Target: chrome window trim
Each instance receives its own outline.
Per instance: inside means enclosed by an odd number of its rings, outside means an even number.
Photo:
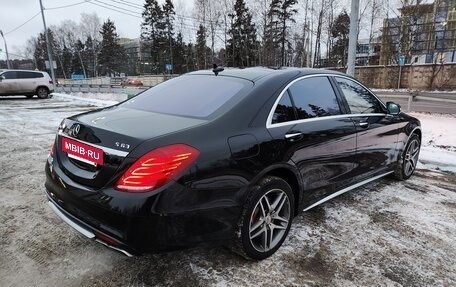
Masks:
[[[269,129],[273,128],[299,124],[307,122],[311,122],[318,121],[334,119],[350,118],[359,117],[383,116],[387,116],[389,114],[373,113],[371,114],[345,114],[330,116],[319,117],[304,119],[292,121],[282,122],[283,123],[270,124],[266,126]]]
[[[79,142],[83,144],[89,145],[99,149],[103,150],[105,153],[122,157],[126,157],[129,153],[129,152],[122,151],[106,147],[97,145],[95,144],[84,142],[80,140],[70,136],[69,135],[64,133],[60,130],[58,132],[59,136],[61,136],[66,137]]]
[[[299,124],[301,123],[315,121],[329,119],[333,119],[349,117],[370,116],[386,116],[387,114],[378,113],[366,114],[345,114],[312,118],[308,119],[302,119],[273,124],[272,121],[273,116],[278,104],[289,87],[298,81],[308,78],[319,77],[338,77],[347,79],[351,80],[360,85],[364,88],[373,96],[379,101],[382,106],[386,109],[386,105],[369,89],[363,85],[363,84],[356,80],[344,75],[333,74],[327,73],[329,74],[320,74],[306,75],[295,79],[286,85],[277,98],[272,108],[269,113],[266,124],[267,129],[278,127],[283,127],[283,126]],[[336,91],[333,92],[336,93]]]
[[[350,186],[331,194],[308,207],[303,210],[304,212],[309,210],[327,201],[344,193],[352,190],[368,183],[390,174],[394,172],[392,171],[382,174],[376,176],[365,180]]]

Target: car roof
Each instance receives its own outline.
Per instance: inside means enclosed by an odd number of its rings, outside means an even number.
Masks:
[[[218,76],[225,76],[242,78],[248,80],[255,82],[262,78],[266,76],[273,75],[281,75],[293,71],[299,72],[301,76],[305,75],[318,74],[325,74],[346,75],[339,72],[328,70],[312,68],[305,68],[283,67],[252,67],[250,68],[224,68],[224,70],[219,72]],[[201,70],[199,71],[191,72],[186,75],[214,75],[214,72],[211,70]]]

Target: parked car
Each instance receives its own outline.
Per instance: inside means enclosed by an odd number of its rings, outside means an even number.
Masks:
[[[114,106],[65,118],[61,123],[45,167],[47,197],[51,208],[66,222],[86,236],[128,255],[182,248],[198,245],[224,244],[248,258],[262,259],[271,255],[283,244],[295,216],[345,192],[390,174],[403,181],[413,174],[418,160],[421,138],[420,121],[402,112],[397,104],[390,102],[385,104],[360,82],[344,74],[326,70],[285,68],[276,70],[266,68],[224,69],[218,68],[213,71],[197,71],[164,82],[131,99]]]
[[[53,82],[47,72],[30,70],[2,70],[0,73],[0,96],[19,95],[24,95],[29,98],[32,98],[35,94],[41,99],[48,98],[50,93],[53,92]]]
[[[141,82],[139,79],[124,79],[121,84],[124,86],[143,86],[142,80]]]

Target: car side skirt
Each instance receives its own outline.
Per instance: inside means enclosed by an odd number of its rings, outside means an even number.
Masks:
[[[376,180],[392,173],[393,173],[393,171],[389,171],[391,172],[384,173],[365,180],[343,189],[331,194],[308,207],[303,210],[304,212],[309,210],[327,201],[344,193],[359,187],[368,183]]]

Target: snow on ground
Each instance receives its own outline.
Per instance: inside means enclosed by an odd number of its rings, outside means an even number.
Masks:
[[[430,168],[456,172],[456,117],[448,115],[417,113],[411,113],[412,116],[416,117],[421,121],[422,129],[422,148],[420,152],[419,161]]]

